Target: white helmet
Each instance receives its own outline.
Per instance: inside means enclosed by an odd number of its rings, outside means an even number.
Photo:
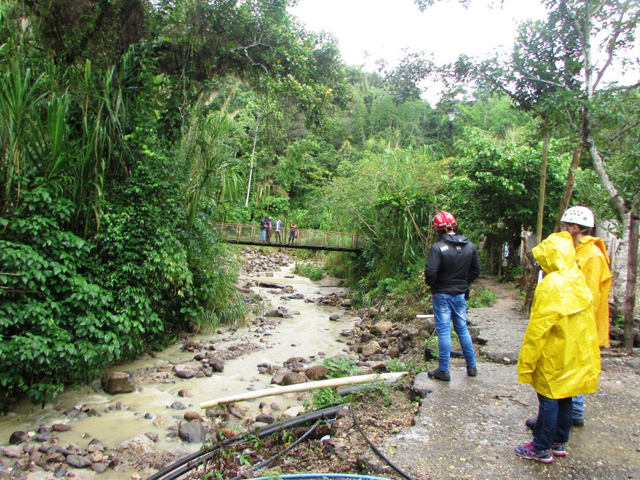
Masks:
[[[561,223],[569,223],[591,228],[595,228],[595,219],[592,210],[586,207],[582,206],[576,206],[570,208],[565,211],[561,219]]]

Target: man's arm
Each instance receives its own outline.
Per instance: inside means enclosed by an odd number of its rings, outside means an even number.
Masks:
[[[425,283],[431,287],[435,285],[439,267],[440,261],[440,252],[438,248],[434,245],[431,249],[429,253],[425,267]]]
[[[480,274],[480,263],[477,248],[474,247],[474,250],[470,267],[469,271],[468,282],[469,286],[475,279],[477,279]]]

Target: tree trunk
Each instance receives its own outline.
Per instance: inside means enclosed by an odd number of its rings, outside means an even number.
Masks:
[[[583,147],[582,138],[577,146],[576,144],[573,152],[572,161],[569,170],[567,179],[562,197],[560,201],[559,210],[555,225],[554,232],[560,232],[560,219],[568,207],[572,195],[575,178],[575,170],[579,167]]]
[[[636,296],[638,259],[639,226],[640,214],[636,211],[632,211],[629,217],[629,246],[627,268],[627,277],[624,306],[624,320],[623,343],[623,348],[633,348],[634,334],[634,313]]]
[[[600,183],[607,193],[611,203],[621,219],[621,230],[620,241],[616,250],[612,267],[612,287],[611,291],[612,295],[611,302],[613,307],[611,313],[614,319],[623,312],[627,283],[629,277],[628,266],[629,237],[630,213],[626,211],[625,201],[619,194],[616,188],[611,181],[606,171],[604,163],[593,138],[589,135],[587,142],[596,173],[600,179]]]
[[[545,128],[544,138],[543,143],[542,160],[540,182],[540,189],[537,220],[536,237],[536,245],[542,242],[542,236],[544,213],[544,208],[546,188],[547,169],[548,159],[548,147],[550,132],[548,128]]]

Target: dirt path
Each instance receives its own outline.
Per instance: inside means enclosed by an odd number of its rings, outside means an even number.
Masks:
[[[568,455],[547,466],[518,458],[513,453],[514,446],[531,440],[531,435],[523,421],[537,412],[537,399],[531,386],[518,384],[515,362],[528,318],[517,310],[518,294],[513,290],[488,278],[481,278],[479,284],[492,289],[500,297],[493,307],[471,310],[468,318],[477,325],[481,337],[488,341],[480,350],[480,360],[477,378],[466,377],[464,360],[452,359],[451,383],[434,382],[421,373],[415,380],[433,391],[424,398],[413,427],[386,441],[386,452],[392,452],[391,460],[415,479],[453,478],[461,479],[508,478],[516,479],[543,478],[555,479],[588,478],[608,479],[640,478],[640,358],[609,350],[603,357],[603,369],[598,393],[587,397],[586,427],[573,429],[571,439],[567,446]]]

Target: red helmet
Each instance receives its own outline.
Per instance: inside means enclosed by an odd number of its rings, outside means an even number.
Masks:
[[[433,224],[436,231],[445,230],[457,226],[457,222],[454,216],[450,213],[446,211],[440,211],[433,219]]]

